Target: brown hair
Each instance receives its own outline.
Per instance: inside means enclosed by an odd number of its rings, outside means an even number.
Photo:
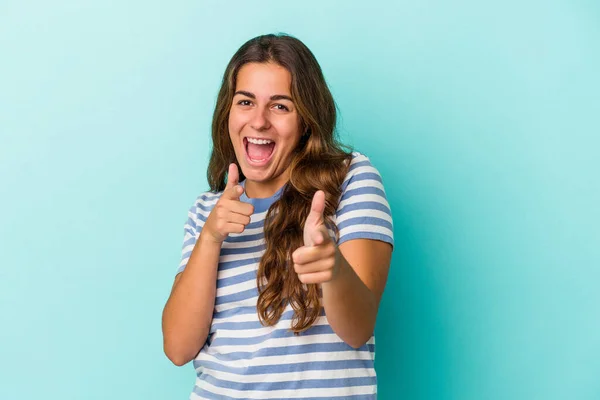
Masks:
[[[299,115],[302,132],[306,132],[291,157],[290,178],[279,199],[270,206],[265,217],[264,232],[266,250],[260,261],[257,276],[257,283],[259,294],[257,308],[259,319],[263,325],[272,326],[278,322],[289,301],[294,311],[291,328],[296,334],[311,327],[320,313],[319,289],[316,284],[305,285],[300,282],[291,262],[291,253],[303,245],[303,225],[309,213],[313,196],[317,190],[324,190],[326,203],[324,214],[326,224],[339,237],[339,230],[332,220],[341,195],[341,186],[347,172],[352,156],[352,148],[339,142],[336,136],[336,105],[316,59],[310,50],[299,40],[287,34],[269,34],[256,37],[243,44],[233,56],[226,68],[216,103],[212,124],[212,138],[213,146],[207,176],[211,191],[215,193],[224,190],[226,183],[225,179],[229,163],[236,162],[240,175],[240,181],[245,178],[235,155],[228,131],[228,119],[236,84],[237,73],[244,64],[252,62],[260,63],[273,62],[287,69],[291,75],[291,95]]]

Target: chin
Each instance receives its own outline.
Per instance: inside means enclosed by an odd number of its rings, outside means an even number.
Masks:
[[[250,166],[245,172],[243,168],[242,171],[244,174],[245,178],[250,180],[253,181],[259,182],[268,180],[267,177],[268,171],[257,171],[253,170]]]

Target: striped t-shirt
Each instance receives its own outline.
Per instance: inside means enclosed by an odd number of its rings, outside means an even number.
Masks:
[[[190,399],[375,399],[377,390],[376,374],[374,369],[375,341],[374,335],[362,348],[354,349],[337,336],[329,325],[323,307],[320,316],[311,328],[296,337],[290,329],[293,312],[289,304],[276,326],[263,327],[258,319],[256,307],[258,295],[256,277],[259,261],[265,250],[264,233],[264,218],[269,207],[282,194],[283,186],[270,198],[248,198],[244,191],[239,200],[253,204],[254,210],[250,223],[241,234],[230,234],[222,245],[219,259],[215,307],[209,335],[205,344],[193,362],[197,377]],[[363,238],[379,240],[394,244],[391,212],[379,173],[366,156],[354,151],[350,169],[342,185],[342,194],[334,220],[339,229],[339,244],[352,239]],[[184,271],[195,243],[208,216],[222,193],[205,192],[199,196],[188,212],[181,261],[177,273]],[[245,187],[245,180],[239,183]],[[329,234],[335,238],[331,229]]]

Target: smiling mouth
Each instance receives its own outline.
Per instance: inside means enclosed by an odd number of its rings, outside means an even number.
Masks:
[[[247,158],[254,163],[265,163],[270,159],[273,154],[276,143],[272,142],[268,144],[258,144],[250,143],[245,136],[243,142]]]

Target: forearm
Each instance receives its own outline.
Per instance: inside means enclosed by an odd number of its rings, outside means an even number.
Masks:
[[[323,303],[328,321],[335,333],[348,344],[356,349],[366,343],[372,335],[374,330],[378,306],[378,302],[375,295],[361,280],[340,252],[336,250],[338,254],[337,260],[338,266],[338,272],[333,279],[322,284],[323,298]]]
[[[164,309],[162,322],[164,351],[168,358],[176,365],[183,365],[194,358],[206,341],[210,328],[215,302],[217,273],[221,244],[205,240],[201,234],[191,254],[187,265],[173,289]]]

